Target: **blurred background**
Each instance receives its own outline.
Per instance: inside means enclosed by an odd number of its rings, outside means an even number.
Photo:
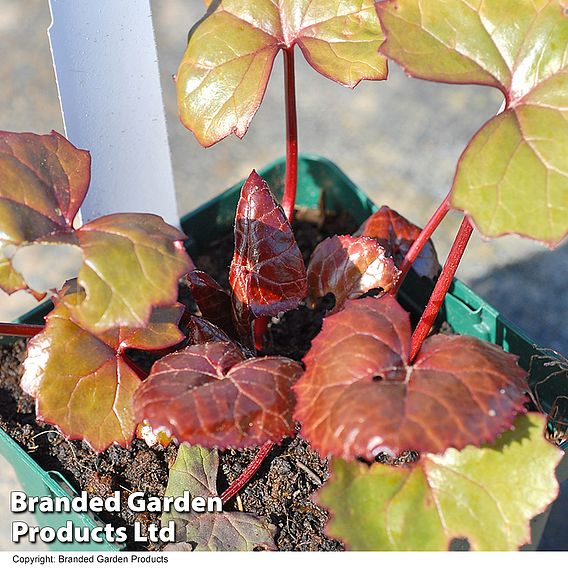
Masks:
[[[426,222],[450,187],[458,158],[474,133],[501,107],[501,93],[485,87],[441,85],[407,78],[395,64],[391,65],[389,81],[361,83],[353,92],[324,78],[309,67],[297,51],[297,91],[300,151],[318,153],[337,163],[351,179],[378,204],[387,204],[420,225]],[[232,136],[206,151],[178,121],[173,77],[185,48],[188,29],[204,14],[202,0],[152,0],[152,7],[180,215],[187,213],[260,167],[284,154],[284,123],[282,59],[277,58],[264,102],[243,142]],[[537,244],[514,236],[488,242],[474,235],[457,275],[537,342],[568,354],[568,291],[565,281],[568,274],[568,247],[566,243],[552,252]],[[0,0],[0,130],[46,133],[53,129],[64,132],[46,30],[51,22],[47,0]],[[9,298],[0,291],[0,318],[7,321],[28,310],[34,302],[29,296],[19,293]],[[434,236],[440,260],[444,259],[460,222],[459,214],[451,214]],[[6,534],[10,521],[3,505],[0,517],[0,535]],[[10,480],[9,467],[1,463],[4,481]],[[55,266],[64,262],[54,255],[49,262]]]

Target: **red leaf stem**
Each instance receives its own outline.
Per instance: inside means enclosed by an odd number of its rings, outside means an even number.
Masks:
[[[473,230],[473,228],[468,218],[464,216],[462,222],[438,280],[427,305],[416,327],[412,336],[410,359],[411,362],[415,359],[435,320],[444,301],[446,295]]]
[[[450,210],[449,201],[449,193],[424,227],[418,237],[413,243],[407,253],[400,267],[401,274],[396,285],[391,291],[391,295],[396,295],[405,277],[424,247],[431,237],[434,232]]]
[[[238,478],[233,481],[227,489],[222,493],[221,498],[224,504],[228,501],[239,491],[243,488],[258,470],[274,446],[275,444],[271,442],[266,442],[259,450],[255,457]]]
[[[0,323],[0,336],[5,336],[20,337],[29,338],[34,336],[41,332],[45,327],[42,325],[15,324],[11,323]]]
[[[286,125],[286,162],[285,189],[282,204],[285,213],[290,223],[293,217],[297,186],[298,154],[297,117],[295,87],[294,54],[294,45],[283,50],[285,89]]]
[[[268,328],[269,318],[267,317],[262,317],[255,320],[253,325],[254,327],[254,333],[255,347],[257,351],[261,350],[263,346],[263,341],[265,332]]]

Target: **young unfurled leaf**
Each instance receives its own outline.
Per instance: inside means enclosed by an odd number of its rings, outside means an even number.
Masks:
[[[286,0],[282,2],[248,0],[244,1],[224,0],[191,32],[188,45],[177,74],[177,91],[180,116],[185,126],[192,131],[203,146],[210,146],[232,133],[242,138],[262,100],[275,57],[280,49],[292,49],[297,43],[311,66],[327,77],[351,88],[364,79],[378,80],[387,78],[387,66],[385,58],[377,52],[383,37],[372,0]]]
[[[473,550],[513,550],[530,541],[530,519],[545,510],[558,494],[558,485],[554,471],[563,453],[544,440],[542,433],[545,421],[543,415],[531,414],[516,418],[514,430],[505,432],[495,443],[478,448],[469,446],[461,451],[449,449],[442,455],[425,454],[413,467],[394,467],[382,464],[367,465],[357,462],[349,463],[339,459],[332,460],[332,477],[316,496],[319,503],[330,510],[332,516],[325,530],[331,537],[341,539],[349,550],[447,550],[453,538],[467,538]]]
[[[192,270],[187,274],[186,278],[191,290],[194,299],[203,317],[224,331],[230,334],[234,331],[233,327],[231,301],[230,295],[210,276],[204,272],[199,270]]]
[[[22,388],[29,394],[36,397],[36,412],[40,420],[57,425],[68,438],[85,440],[95,451],[101,452],[114,442],[122,446],[128,445],[134,434],[136,423],[134,419],[132,397],[140,382],[139,378],[124,359],[124,351],[128,348],[155,350],[175,345],[185,338],[177,326],[184,307],[180,305],[155,309],[146,329],[128,328],[118,328],[95,336],[73,321],[68,306],[78,294],[72,292],[47,316],[45,330],[30,340],[22,380]]]
[[[77,149],[55,131],[46,136],[0,132],[0,286],[9,293],[28,287],[22,276],[15,271],[10,260],[18,248],[33,243],[62,244],[80,247],[83,257],[83,264],[77,279],[86,293],[81,303],[70,307],[74,319],[93,332],[101,332],[117,326],[144,327],[154,307],[171,305],[177,300],[177,280],[193,266],[182,245],[185,235],[156,216],[148,214],[116,214],[99,218],[73,231],[73,220],[85,196],[90,178],[90,160],[88,152]]]
[[[196,316],[192,316],[186,326],[189,344],[193,344],[206,343],[212,341],[230,342],[231,340],[229,336],[222,330],[207,320]]]
[[[219,464],[218,452],[194,445],[180,444],[176,459],[170,470],[165,496],[182,496],[184,491],[189,491],[192,497],[198,496],[205,497],[218,495],[217,486],[217,480]],[[162,516],[162,523],[168,513]]]
[[[451,200],[452,205],[469,213],[484,235],[492,237],[508,233],[515,233],[545,242],[550,246],[557,244],[568,232],[566,205],[568,198],[568,70],[568,15],[564,2],[559,0],[486,0],[482,3],[462,0],[387,0],[376,5],[386,39],[380,51],[404,67],[411,76],[450,83],[487,85],[500,89],[505,97],[505,109],[482,127],[462,154],[454,181]]]
[[[147,420],[154,430],[166,430],[179,441],[217,448],[254,446],[269,441],[277,442],[294,431],[292,415],[294,401],[291,386],[303,371],[301,365],[285,357],[267,357],[246,359],[237,345],[229,342],[211,342],[191,346],[163,358],[154,364],[150,376],[137,391],[135,398],[136,417],[139,421]]]
[[[348,301],[343,311],[325,318],[322,329],[305,358],[306,372],[294,387],[297,398],[295,418],[302,423],[302,435],[323,455],[330,454],[347,459],[362,457],[372,461],[379,451],[397,452],[409,449],[437,453],[451,447],[460,448],[492,441],[511,424],[515,416],[524,410],[525,372],[516,365],[516,358],[492,344],[467,336],[434,336],[427,339],[413,364],[408,361],[411,338],[409,316],[391,296]]]
[[[235,512],[193,513],[179,513],[172,511],[163,514],[161,518],[162,526],[173,520],[176,526],[176,543],[166,546],[165,550],[230,551],[276,550],[274,539],[276,528],[265,519],[251,514]],[[219,466],[219,459],[216,450],[207,450],[198,446],[189,446],[182,444],[179,448],[175,463],[171,469],[165,494],[166,498],[182,496],[184,491],[189,491],[192,497],[200,496],[205,498],[217,495],[217,477]]]
[[[383,293],[388,292],[396,283],[399,273],[392,258],[386,257],[384,248],[374,239],[366,237],[338,236],[332,236],[319,243],[312,254],[307,271],[309,299],[313,302],[329,293],[333,293],[335,297],[335,306],[332,313],[340,310],[347,299],[354,299],[373,289],[382,288]]]
[[[397,212],[387,206],[382,206],[379,210],[369,217],[361,226],[355,234],[375,238],[383,247],[388,255],[394,259],[396,266],[400,267],[411,246],[421,232],[420,228],[409,221]],[[433,243],[430,239],[423,248],[412,267],[419,276],[434,279],[440,274],[441,269]]]
[[[279,313],[296,308],[299,303],[307,295],[307,283],[305,265],[288,221],[282,209],[275,201],[266,182],[254,170],[242,187],[235,220],[235,250],[230,269],[230,283],[232,291],[234,317],[239,334],[246,340],[251,336],[251,324],[254,318],[266,316],[275,316]]]

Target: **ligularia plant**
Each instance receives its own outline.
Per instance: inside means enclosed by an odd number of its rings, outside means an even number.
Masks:
[[[89,185],[89,155],[58,135],[0,133],[0,286],[9,293],[30,287],[11,262],[16,251],[35,242],[78,246],[85,260],[75,280],[50,293],[55,304],[43,327],[2,324],[0,332],[30,336],[22,387],[36,399],[38,418],[57,426],[68,438],[82,439],[100,453],[113,443],[129,445],[141,424],[181,444],[166,494],[217,494],[218,449],[261,447],[254,461],[221,495],[226,503],[248,482],[273,447],[301,427],[301,435],[329,462],[331,476],[314,498],[331,513],[326,532],[356,550],[447,550],[455,538],[467,539],[472,550],[515,549],[530,541],[530,519],[545,510],[559,492],[554,473],[563,453],[544,436],[548,417],[529,409],[527,371],[518,365],[517,357],[488,342],[468,336],[430,333],[475,226],[486,238],[513,233],[556,246],[568,232],[568,8],[562,0],[386,0],[375,3],[370,0],[223,0],[210,3],[206,16],[193,28],[175,80],[181,119],[204,147],[233,133],[242,138],[262,100],[275,56],[282,50],[285,69],[287,156],[284,197],[281,206],[265,181],[254,170],[242,186],[234,223],[234,250],[226,289],[194,265],[183,248],[184,235],[152,214],[120,214],[103,217],[76,229],[72,223]],[[350,88],[364,79],[387,79],[387,58],[401,65],[409,75],[430,81],[491,86],[504,93],[503,110],[480,128],[460,157],[452,188],[422,230],[387,206],[380,207],[354,234],[335,235],[314,244],[306,267],[292,228],[297,179],[297,134],[293,56],[297,45],[314,70]],[[220,515],[164,516],[178,526],[178,549],[274,549],[275,528],[266,519],[228,511]],[[330,295],[335,299],[303,360],[259,355],[268,321],[303,304],[313,308]],[[414,323],[396,297],[409,272],[431,285],[430,298]],[[463,211],[463,220],[442,268],[430,237],[451,208]],[[533,395],[557,379],[552,371],[531,384]],[[152,367],[136,363],[137,350],[152,354]],[[177,291],[180,279],[193,300],[183,305]],[[556,402],[550,420],[557,420],[565,407]]]

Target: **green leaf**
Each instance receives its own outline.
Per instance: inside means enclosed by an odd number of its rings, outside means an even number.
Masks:
[[[466,211],[484,235],[490,237],[513,233],[529,237],[553,246],[559,243],[568,232],[568,63],[568,13],[563,1],[555,0],[489,0],[472,2],[464,0],[387,0],[376,5],[386,39],[380,51],[404,67],[410,75],[429,80],[461,84],[482,84],[500,89],[505,97],[505,107],[496,117],[486,123],[469,143],[459,162],[452,190],[451,202],[454,207]]]
[[[374,8],[373,0],[285,0],[277,3],[272,0],[224,0],[192,30],[186,50],[177,74],[177,87],[180,116],[184,125],[192,131],[203,146],[210,146],[232,133],[242,138],[261,103],[276,54],[281,49],[289,49],[298,44],[310,64],[323,75],[353,89],[363,79],[377,80],[386,78],[387,68],[385,58],[377,52],[383,38]]]
[[[125,213],[104,216],[85,225],[70,235],[56,235],[45,240],[62,244],[75,244],[81,248],[85,260],[78,274],[78,282],[85,292],[84,300],[72,305],[66,300],[74,320],[96,333],[118,326],[142,327],[146,324],[154,306],[165,306],[173,304],[177,299],[179,278],[189,271],[193,266],[183,247],[182,241],[185,235],[163,221],[161,217],[152,214]]]
[[[505,432],[495,443],[478,448],[469,446],[461,451],[450,449],[442,455],[424,454],[414,467],[394,467],[382,464],[367,465],[335,459],[332,464],[332,478],[317,494],[318,501],[332,512],[327,529],[329,536],[342,539],[351,550],[447,550],[452,538],[467,538],[473,550],[513,550],[530,541],[530,519],[545,510],[558,494],[558,483],[553,473],[563,454],[542,437],[546,418],[539,414],[529,414],[517,418],[514,431]]]
[[[176,544],[167,546],[166,550],[252,551],[257,549],[276,550],[274,542],[275,528],[265,519],[251,514],[235,512],[197,513],[179,513],[173,511],[162,514],[161,520],[162,526],[173,520],[176,526]],[[214,450],[210,451],[200,447],[182,444],[179,448],[175,463],[171,468],[165,495],[175,497],[183,495],[183,491],[188,491],[192,497],[200,496],[205,498],[217,495],[217,476],[219,465],[218,453]]]
[[[60,301],[54,310],[47,316],[45,330],[29,341],[22,380],[22,389],[36,399],[36,413],[40,420],[57,425],[68,438],[85,440],[95,451],[101,452],[114,442],[126,447],[132,439],[136,425],[133,410],[133,396],[140,383],[140,379],[124,359],[124,349],[131,348],[154,350],[172,346],[180,342],[184,337],[177,325],[184,308],[179,304],[166,308],[156,308],[146,329],[128,328],[118,328],[98,335],[94,335],[71,319],[68,307],[64,301]],[[65,298],[71,303],[77,294],[71,293]]]

